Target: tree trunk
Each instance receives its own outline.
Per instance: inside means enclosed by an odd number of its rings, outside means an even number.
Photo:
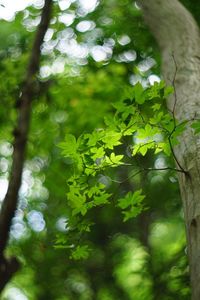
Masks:
[[[14,130],[13,155],[12,163],[9,182],[8,189],[2,204],[0,212],[0,293],[10,280],[16,271],[20,268],[20,264],[15,257],[8,259],[5,254],[5,252],[8,242],[13,217],[14,217],[18,202],[18,195],[21,184],[23,170],[25,158],[25,153],[31,114],[31,104],[35,96],[36,76],[38,72],[40,64],[41,46],[50,22],[51,12],[52,0],[45,0],[41,16],[41,20],[36,33],[24,82],[22,87],[21,94],[17,100],[18,108],[18,118],[16,126]]]
[[[142,9],[145,20],[156,40],[160,48],[162,57],[162,70],[164,78],[167,84],[174,85],[175,89],[175,95],[169,99],[168,106],[178,122],[200,118],[200,103],[199,99],[200,95],[200,34],[199,29],[195,21],[189,12],[176,0],[139,0],[138,2]],[[179,182],[183,204],[185,219],[187,239],[187,244],[189,260],[192,292],[192,300],[200,300],[200,201],[200,139],[199,135],[195,135],[189,126],[180,138],[180,142],[175,151],[176,158],[186,173],[179,173]]]

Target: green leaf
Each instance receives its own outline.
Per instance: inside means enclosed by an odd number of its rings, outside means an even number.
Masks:
[[[142,191],[141,189],[134,192],[135,193],[131,192],[128,192],[124,198],[120,198],[118,201],[118,206],[123,209],[128,208],[126,207],[130,206],[140,203],[145,197],[146,196],[142,195]]]
[[[166,88],[165,86],[164,93],[164,98],[166,98],[170,95],[174,93],[174,87],[172,86],[167,86]]]
[[[99,193],[101,190],[99,185],[96,185],[92,187],[88,190],[88,195],[90,199],[93,195],[98,194],[99,194]]]
[[[75,215],[80,213],[83,215],[85,215],[87,211],[85,205],[84,205],[86,201],[86,196],[81,190],[87,189],[87,185],[81,186],[77,184],[78,185],[73,185],[69,186],[69,192],[67,193],[67,197],[70,203],[70,205],[72,209],[72,215]]]
[[[172,155],[171,154],[171,151],[170,144],[168,143],[164,143],[162,144],[163,152],[168,156]]]
[[[95,148],[91,148],[91,152],[95,154],[92,155],[92,159],[94,160],[98,158],[102,158],[105,154],[105,151],[103,147],[98,147],[100,148],[93,147]]]
[[[144,200],[145,196],[146,195],[142,195],[142,191],[141,189],[134,192],[135,193],[129,192],[128,192],[124,198],[119,198],[117,206],[119,207],[123,210],[122,212],[124,215],[124,221],[126,221],[133,217],[134,217],[140,213],[143,209],[144,208],[143,205],[142,201]]]
[[[71,259],[78,260],[83,259],[87,259],[89,256],[90,249],[89,249],[88,245],[78,245],[72,252],[71,256],[70,257]]]
[[[134,117],[132,117],[128,124],[129,125],[125,125],[123,122],[124,126],[124,128],[122,128],[123,137],[124,136],[134,135],[132,134],[137,131],[138,128],[136,116],[134,114]]]
[[[113,164],[118,165],[122,164],[121,160],[123,159],[124,155],[115,155],[115,154],[113,151],[110,156],[110,160]]]
[[[62,153],[65,157],[74,157],[72,158],[76,157],[76,153],[78,148],[78,144],[76,140],[75,136],[74,136],[71,134],[67,134],[66,133],[64,142],[60,143],[58,146],[63,150]]]
[[[194,129],[194,134],[196,134],[200,133],[200,121],[194,121],[196,122],[192,123],[191,127]]]
[[[174,135],[177,136],[181,135],[185,130],[186,128],[186,122],[184,122],[182,123],[177,125],[174,132]],[[199,124],[199,129],[200,127],[200,122]]]
[[[138,207],[133,207],[128,211],[124,211],[122,212],[124,215],[123,221],[125,222],[132,218],[136,217],[136,216],[142,212],[143,208],[144,207],[140,207],[140,206]]]
[[[94,198],[94,204],[97,206],[101,205],[106,204],[109,202],[108,199],[111,195],[112,194],[110,194],[103,192],[105,193],[100,194],[102,195],[96,196]]]
[[[121,139],[122,134],[118,132],[113,131],[111,130],[112,131],[108,131],[104,134],[106,135],[102,138],[102,140],[105,144],[105,147],[109,149],[113,149],[115,145],[116,146],[121,144],[120,138]]]
[[[148,90],[148,98],[149,100],[159,98],[161,98],[161,90],[162,92],[165,86],[165,83],[162,81],[159,82],[155,82],[153,86],[151,86]]]
[[[161,104],[159,103],[157,103],[152,106],[153,111],[155,111],[160,110],[161,106]]]
[[[145,144],[141,146],[139,150],[139,154],[140,153],[143,155],[141,156],[145,156],[146,152],[147,154],[148,149],[148,145],[145,145]]]
[[[96,130],[91,133],[93,134],[86,134],[85,133],[84,138],[86,141],[87,145],[91,147],[96,146],[96,144],[100,141],[101,141],[104,136],[104,130],[102,129],[98,130]]]

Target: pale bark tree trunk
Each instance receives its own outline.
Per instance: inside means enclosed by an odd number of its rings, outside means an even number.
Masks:
[[[160,48],[162,57],[162,70],[165,81],[169,84],[174,83],[175,89],[175,95],[169,99],[168,107],[173,111],[178,122],[195,118],[200,118],[200,34],[199,29],[193,17],[182,5],[178,0],[139,0],[138,2],[142,9],[145,20],[156,40]],[[192,292],[192,300],[200,300],[200,136],[194,134],[189,126],[180,139],[180,143],[175,150],[175,154],[178,161],[186,173],[180,173],[179,178],[179,182],[183,204],[186,228],[188,253],[190,269],[190,273]]]

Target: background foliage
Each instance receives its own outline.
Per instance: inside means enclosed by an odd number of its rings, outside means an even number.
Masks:
[[[127,0],[102,1],[87,6],[83,1],[55,1],[53,16],[42,50],[42,59],[39,77],[40,81],[32,109],[32,118],[28,144],[27,159],[25,165],[18,209],[12,225],[8,254],[17,254],[23,266],[5,290],[2,299],[94,300],[131,299],[188,299],[190,294],[188,286],[188,269],[186,256],[184,226],[177,180],[169,143],[169,134],[174,128],[173,117],[160,107],[160,101],[164,101],[170,90],[165,88],[160,80],[160,57],[154,41],[143,23],[140,11],[134,2]],[[38,1],[34,6],[27,7],[8,20],[1,20],[0,38],[3,42],[0,46],[0,75],[1,79],[0,94],[1,103],[0,116],[0,200],[2,200],[6,189],[11,162],[12,146],[12,132],[16,120],[17,108],[16,98],[20,91],[35,29],[36,29],[41,6]],[[73,218],[70,218],[69,193],[74,193],[76,200],[80,201],[84,191],[97,196],[91,208],[74,207]],[[123,222],[122,209],[127,220],[126,208],[133,203],[134,195],[138,195],[145,210],[135,218]],[[181,1],[190,9],[194,16],[198,17],[199,6],[191,1]],[[74,178],[74,166],[72,159],[77,160],[75,177],[84,189],[77,188]],[[69,252],[65,245],[76,244],[76,251]],[[85,257],[85,260],[70,260],[70,254],[76,258]],[[154,142],[155,135],[159,133],[163,138]],[[163,139],[167,139],[168,147],[163,150]],[[140,212],[141,205],[137,203],[138,211],[133,210],[133,215]],[[161,82],[153,87],[148,87],[155,81]],[[80,141],[79,146],[74,145],[76,140]],[[73,183],[77,190],[72,192]],[[87,180],[82,180],[82,172]],[[95,179],[91,174],[95,170]],[[66,180],[71,180],[69,187]],[[105,201],[107,206],[100,206]],[[136,191],[142,189],[141,195]],[[70,230],[75,228],[76,234]]]

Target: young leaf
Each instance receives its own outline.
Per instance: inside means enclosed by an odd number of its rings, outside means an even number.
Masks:
[[[70,257],[70,258],[75,260],[86,259],[88,258],[90,250],[88,246],[89,245],[78,245],[72,252],[71,256]]]
[[[143,205],[142,201],[144,200],[145,196],[146,195],[142,195],[142,191],[140,188],[140,190],[133,192],[135,193],[129,192],[128,192],[124,198],[120,198],[118,201],[118,205],[117,206],[121,208],[124,215],[124,221],[126,221],[133,217],[137,216],[143,209],[144,208]]]
[[[63,155],[67,156],[71,156],[69,155],[76,153],[78,147],[75,136],[74,136],[71,134],[66,134],[64,142],[60,143],[59,146],[62,150],[63,148]]]
[[[110,156],[110,160],[113,164],[118,165],[122,164],[121,160],[123,159],[124,155],[115,155],[115,154],[113,151]]]
[[[120,138],[121,140],[121,133],[113,131],[108,131],[104,134],[106,135],[102,138],[102,140],[105,144],[105,147],[112,150],[114,147],[115,146],[120,145],[121,143]]]

